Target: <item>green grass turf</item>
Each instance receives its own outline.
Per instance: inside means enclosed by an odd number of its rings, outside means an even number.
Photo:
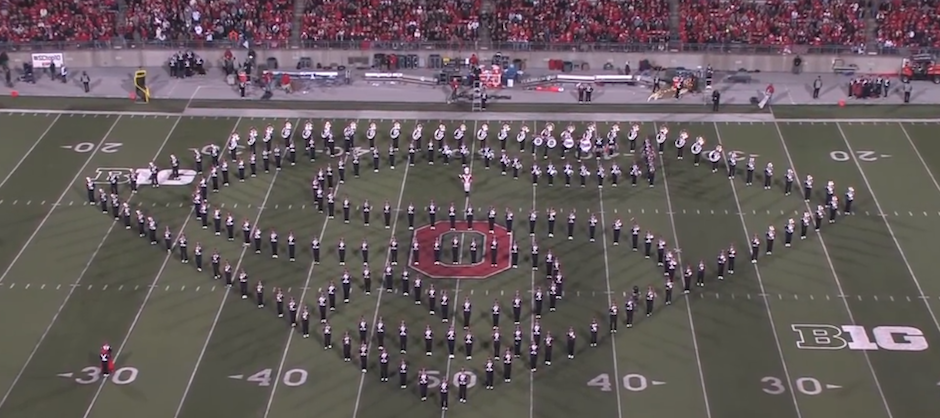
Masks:
[[[532,158],[510,141],[509,154],[522,156],[527,167],[516,181],[474,160],[474,190],[470,203],[481,218],[489,206],[515,211],[522,266],[484,281],[433,280],[435,287],[452,295],[454,309],[467,297],[474,303],[473,331],[478,343],[473,360],[447,359],[441,342],[432,357],[424,357],[417,334],[428,324],[441,337],[447,326],[398,293],[365,295],[359,290],[329,318],[337,334],[379,316],[393,329],[406,320],[413,335],[408,355],[391,357],[447,376],[463,368],[479,376],[467,406],[453,406],[445,415],[507,414],[555,417],[591,410],[610,416],[662,413],[702,417],[762,414],[773,417],[849,414],[861,417],[928,416],[932,407],[924,400],[935,391],[940,364],[929,357],[939,330],[931,309],[940,293],[930,275],[931,240],[940,211],[940,190],[931,174],[938,162],[933,123],[800,123],[670,123],[670,144],[680,129],[732,150],[775,164],[778,180],[769,192],[733,179],[665,153],[656,187],[596,187],[592,176],[587,187],[532,186],[527,171]],[[173,153],[189,168],[192,150],[223,141],[231,132],[285,121],[270,119],[17,114],[1,117],[17,138],[0,161],[0,172],[14,172],[0,186],[0,210],[9,221],[0,257],[9,270],[0,277],[0,313],[7,317],[31,313],[21,321],[0,327],[9,342],[0,377],[5,392],[0,413],[11,417],[67,415],[114,416],[133,411],[138,416],[287,416],[315,412],[328,416],[441,415],[434,398],[422,405],[413,386],[405,391],[378,381],[374,354],[367,375],[340,360],[339,347],[324,352],[318,328],[305,340],[276,318],[271,304],[262,310],[166,252],[84,203],[84,177],[115,169],[137,169],[153,160],[164,166]],[[314,208],[309,185],[315,172],[330,162],[324,157],[234,184],[209,197],[212,204],[268,229],[294,233],[299,241],[297,262],[258,254],[203,231],[189,213],[189,187],[144,188],[131,202],[174,231],[217,251],[251,275],[313,307],[319,290],[342,274],[333,249],[340,237],[350,244],[348,268],[359,283],[361,271],[358,243],[369,241],[376,288],[391,236],[402,244],[402,260],[411,237],[403,211],[410,203],[418,207],[418,226],[427,221],[423,208],[431,200],[462,209],[465,201],[458,181],[459,163],[427,165],[421,151],[416,166],[388,169],[384,150],[381,171],[373,174],[369,157],[362,158],[363,172],[337,189],[358,208],[367,199],[378,209],[387,201],[396,211],[394,226],[384,229],[377,209],[368,228],[356,210],[349,224],[327,219]],[[530,244],[525,217],[533,207],[540,212],[537,244],[561,257],[568,285],[558,312],[544,315],[540,324],[557,337],[555,364],[530,375],[517,360],[513,382],[482,390],[483,353],[489,352],[489,308],[496,300],[506,309],[517,290],[527,302],[534,286],[545,286],[544,272],[527,269]],[[710,271],[707,285],[612,337],[603,332],[599,348],[587,348],[587,324],[596,317],[605,330],[607,305],[620,304],[631,287],[662,286],[662,274],[653,262],[611,242],[609,227],[619,217],[629,226],[632,220],[678,247],[684,265],[704,259]],[[854,214],[789,248],[779,248],[755,267],[746,262],[747,239],[807,209],[799,195],[783,196],[779,179],[790,166],[817,179],[814,207],[826,180],[835,180],[839,197],[849,185],[859,191]],[[874,350],[799,348],[794,324],[854,325],[865,327]],[[118,350],[119,372],[104,386],[84,369],[95,365],[95,349],[106,339]],[[732,242],[740,251],[738,271],[721,283],[713,278],[714,256]],[[578,215],[574,240],[566,240],[562,221],[554,238],[546,237],[544,219],[547,208]],[[905,352],[901,335],[886,339],[887,327],[911,327],[925,334],[927,349]],[[468,126],[469,136],[485,121],[494,137],[502,123],[495,114],[493,121],[425,120],[425,144],[438,124]],[[359,120],[358,145],[364,145],[367,124],[377,123],[379,149],[386,150],[391,120]],[[576,360],[563,358],[563,333],[571,326],[580,334]],[[538,130],[548,123],[582,132],[587,124],[553,117],[524,123]],[[312,267],[307,243],[322,235],[325,261]],[[594,243],[587,240],[587,220],[593,212],[605,229]],[[527,335],[533,319],[526,308],[521,325]],[[642,125],[642,134],[652,134],[662,123]],[[622,154],[617,160],[625,170],[634,157]],[[417,121],[401,121],[406,138]],[[333,120],[337,134],[350,120]],[[503,335],[513,328],[504,314]],[[604,135],[612,123],[597,123]],[[510,123],[513,135],[522,123]]]

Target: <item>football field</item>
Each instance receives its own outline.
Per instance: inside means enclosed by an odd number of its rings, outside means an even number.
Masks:
[[[591,125],[580,115],[517,114],[503,122],[499,113],[459,114],[448,120],[377,118],[310,118],[318,148],[314,162],[305,153],[300,129],[309,118],[202,117],[167,114],[6,111],[0,117],[6,139],[0,159],[0,215],[5,220],[0,255],[0,333],[5,341],[0,363],[0,416],[11,418],[88,417],[283,417],[316,415],[331,418],[518,416],[559,418],[587,412],[606,417],[648,416],[806,418],[816,417],[897,418],[938,416],[940,327],[934,309],[940,308],[940,281],[934,269],[940,232],[940,147],[937,122],[792,119],[775,122],[739,122],[730,114],[720,121],[640,123],[640,139],[668,126],[666,149],[658,158],[655,186],[630,186],[629,167],[638,156],[626,151],[632,115],[593,124],[601,136],[619,123],[620,152],[608,159],[583,161],[590,174],[581,188],[578,159],[557,149],[530,153],[532,136],[551,124],[557,133],[570,127],[577,138]],[[264,171],[239,182],[236,163],[230,162],[231,184],[209,195],[210,215],[215,208],[235,219],[235,240],[216,235],[194,216],[190,195],[203,174],[195,173],[194,153],[209,167],[209,144],[223,146],[234,131],[245,141],[251,128],[275,127],[272,143],[283,145],[280,132],[285,122],[293,123],[298,161]],[[706,264],[705,285],[684,296],[678,284],[672,305],[664,306],[664,270],[644,255],[642,237],[647,231],[667,241],[683,265]],[[120,177],[121,200],[158,221],[158,245],[138,236],[136,218],[129,229],[86,199],[86,176],[108,191],[108,175]],[[512,302],[517,293],[522,301],[523,355],[513,362],[513,381],[503,383],[501,359],[497,361],[495,390],[484,389],[484,362],[493,355],[491,308],[500,305],[503,348],[512,347]],[[453,130],[465,124],[473,193],[465,197],[458,175],[463,171],[459,156],[429,165],[425,149],[440,124],[447,128],[445,142],[454,147]],[[419,305],[400,288],[405,269],[451,299],[448,311],[456,326],[456,357],[448,357],[441,309],[430,315],[426,294]],[[830,179],[841,202],[850,186],[857,192],[852,211],[799,239],[801,215],[822,203]],[[739,161],[737,177],[729,178],[723,161],[715,174],[708,160],[696,167],[688,150],[680,161],[673,142],[682,130],[706,140],[706,152],[719,145]],[[354,285],[350,300],[328,313],[334,345],[325,350],[317,306],[321,291],[339,280],[347,268]],[[565,289],[555,312],[532,313],[533,294],[548,289],[543,259],[549,251],[561,261]],[[130,194],[129,180],[152,161],[168,170],[171,154],[181,159],[182,176]],[[310,339],[277,315],[274,288],[312,310]],[[553,362],[530,373],[527,347],[535,323],[555,338]],[[330,167],[335,174],[336,217],[318,211],[311,185],[318,171]],[[208,258],[215,251],[235,270],[249,274],[249,298],[213,277]],[[462,371],[469,374],[469,402],[440,410],[437,387]],[[608,333],[608,306],[622,307],[636,285],[641,294],[634,327]],[[197,241],[205,248],[204,272],[180,261],[178,246],[166,251],[163,229],[188,237],[190,258]],[[341,148],[344,128],[356,122],[355,147],[332,158],[322,151],[321,131],[328,121]],[[550,186],[544,173],[535,187],[529,173],[533,163],[561,168],[566,158],[576,171],[570,188],[560,173]],[[391,382],[380,382],[375,322],[386,323]],[[750,264],[750,239],[764,236],[771,225],[779,232],[774,252]],[[507,126],[507,155],[521,161],[520,177],[500,173],[498,131]],[[732,245],[738,250],[737,270],[718,281],[715,258]],[[400,243],[391,293],[384,290],[383,275],[392,239]],[[99,374],[98,349],[106,341],[114,347],[115,370],[108,378]],[[359,321],[368,323],[368,373],[359,370]],[[242,222],[263,231],[261,251],[242,245]],[[608,176],[601,189],[593,172],[615,163],[625,172],[615,187]],[[487,169],[476,134],[485,124],[496,158]],[[423,124],[422,146],[409,166],[405,149],[416,124]],[[400,123],[402,148],[391,168],[388,153],[392,124]],[[427,369],[432,396],[424,403],[418,396],[417,371]],[[353,341],[353,361],[344,363],[340,341],[347,330]],[[784,226],[791,217],[798,226],[792,247],[783,246]],[[407,354],[399,354],[398,326],[404,320],[409,331]],[[783,177],[789,167],[799,176],[792,195],[785,195]],[[643,298],[649,285],[657,291],[655,310],[647,317]],[[375,170],[367,133],[373,123],[380,166]],[[746,185],[744,167],[750,157],[757,161],[754,185]],[[800,183],[807,174],[816,178],[813,193],[805,202]],[[439,236],[445,263],[434,266],[430,247]],[[591,319],[601,324],[598,347],[588,345]],[[407,388],[399,388],[398,364],[403,359],[409,366]],[[568,329],[577,333],[575,359],[566,356]],[[253,293],[256,282],[264,282],[266,305],[260,309]],[[763,171],[769,161],[776,168],[771,188],[765,191]],[[640,251],[631,251],[630,227],[641,228]],[[279,257],[273,259],[267,236],[279,232]],[[462,329],[464,301],[472,303],[470,330]],[[424,329],[434,331],[433,354],[425,355]],[[509,267],[510,243],[519,247],[519,268]],[[491,240],[498,240],[498,264],[489,268]],[[463,350],[467,332],[476,338],[471,360]],[[322,261],[314,264],[310,241],[320,240]],[[467,206],[474,209],[476,226],[469,230],[463,217]],[[361,286],[366,267],[374,278],[370,295]],[[427,206],[437,204],[437,228],[431,230]],[[287,257],[289,233],[296,237],[296,261]],[[522,150],[515,139],[524,125],[531,131]],[[451,203],[457,214],[456,231],[445,222]],[[624,222],[619,246],[613,241],[613,223]],[[338,241],[347,244],[346,265],[339,265]],[[532,269],[532,245],[539,245],[539,269]],[[496,230],[488,231],[487,213],[496,211]],[[345,182],[339,182],[338,160],[346,160]],[[549,212],[557,213],[556,229],[548,235]],[[352,153],[360,157],[361,173],[353,175]],[[506,231],[505,213],[514,213],[513,231]],[[412,259],[411,242],[420,243],[420,260]],[[595,240],[589,239],[591,217],[598,221]],[[369,245],[369,264],[363,265],[362,242]],[[348,223],[341,207],[346,198],[351,203]],[[372,206],[369,224],[363,220],[366,203]],[[534,211],[537,221],[531,235],[528,219]],[[247,162],[249,149],[237,151]]]

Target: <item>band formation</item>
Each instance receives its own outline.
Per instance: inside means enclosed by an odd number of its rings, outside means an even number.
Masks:
[[[410,137],[404,136],[402,123],[396,122],[387,134],[390,146],[384,155],[375,145],[380,134],[372,123],[366,129],[368,167],[363,168],[356,148],[357,123],[347,124],[336,138],[333,124],[326,121],[317,135],[313,123],[305,123],[299,136],[307,159],[333,158],[312,177],[310,197],[318,211],[333,219],[340,216],[344,223],[360,222],[366,227],[377,221],[386,229],[392,228],[398,209],[385,202],[376,209],[371,202],[353,202],[336,194],[340,184],[401,164],[459,164],[458,174],[466,199],[464,207],[432,202],[408,203],[405,217],[408,229],[446,227],[452,231],[473,230],[479,221],[491,232],[500,227],[517,237],[528,235],[533,243],[528,257],[522,256],[515,241],[504,249],[495,238],[489,243],[470,243],[471,262],[489,261],[494,266],[507,250],[511,268],[526,267],[545,274],[544,284],[489,305],[492,334],[478,337],[469,330],[477,307],[470,298],[458,302],[413,270],[424,264],[459,264],[463,244],[454,237],[448,260],[439,238],[432,245],[433,261],[420,257],[422,242],[414,241],[400,254],[399,243],[392,237],[385,264],[376,271],[378,283],[373,283],[373,260],[366,240],[354,250],[345,242],[325,243],[314,237],[303,251],[297,251],[298,237],[289,231],[284,242],[276,229],[239,220],[211,203],[211,196],[224,187],[299,164],[293,123],[284,123],[277,141],[274,125],[261,131],[250,127],[245,142],[235,131],[222,147],[210,143],[208,157],[197,151],[185,164],[199,175],[192,199],[194,219],[220,239],[239,241],[257,254],[293,262],[302,256],[314,264],[358,265],[318,290],[314,307],[277,288],[270,289],[203,243],[190,243],[184,235],[176,236],[156,218],[120,199],[120,178],[110,177],[108,191],[87,179],[87,202],[148,241],[202,272],[206,268],[216,280],[261,308],[273,303],[275,315],[308,339],[316,320],[324,350],[332,350],[337,341],[345,362],[352,362],[356,353],[362,373],[370,372],[369,359],[377,355],[379,381],[390,381],[393,350],[405,355],[416,339],[428,358],[437,355],[434,342],[444,339],[448,358],[482,356],[485,389],[494,390],[498,373],[505,385],[511,383],[514,364],[527,355],[525,365],[531,372],[553,363],[556,345],[571,360],[582,337],[590,347],[597,347],[603,333],[617,333],[620,326],[633,327],[637,310],[647,317],[653,316],[660,296],[665,306],[671,305],[676,292],[688,293],[734,275],[739,250],[732,245],[717,250],[711,262],[703,258],[696,264],[680,265],[679,252],[661,233],[645,229],[634,220],[615,219],[611,225],[600,225],[596,214],[563,213],[555,208],[533,209],[519,223],[510,207],[501,211],[492,206],[479,217],[470,203],[475,161],[515,181],[527,179],[536,187],[656,187],[656,168],[671,156],[751,186],[756,182],[768,192],[774,190],[775,166],[769,161],[757,175],[757,160],[751,157],[738,169],[739,154],[725,151],[718,145],[707,151],[705,137],[692,138],[685,130],[672,134],[666,126],[645,134],[639,125],[632,125],[624,136],[616,123],[604,134],[593,123],[580,132],[573,126],[562,128],[547,123],[539,132],[522,125],[514,134],[508,124],[500,127],[494,136],[484,123],[473,136],[465,125],[436,127],[427,139],[422,124],[414,124]],[[596,318],[587,324],[573,324],[559,336],[541,326],[540,319],[562,308],[566,282],[560,256],[535,244],[539,236],[556,236],[593,243],[606,233],[614,245],[656,263],[662,269],[663,285],[629,289],[624,302],[611,304],[606,321]],[[855,189],[848,187],[841,202],[834,182],[827,181],[821,201],[814,197],[814,179],[810,174],[799,180],[791,168],[782,175],[783,194],[802,193],[808,211],[780,226],[785,249],[844,215],[851,215]],[[364,317],[354,324],[333,324],[330,316],[353,298],[358,287],[368,296],[372,291],[394,293],[410,299],[443,325],[389,324],[381,317],[372,325]],[[774,253],[778,239],[778,227],[770,224],[763,236],[754,235],[746,255],[751,264]],[[443,377],[438,387],[441,408],[448,409],[450,384],[454,384],[459,403],[466,403],[470,375],[462,369],[453,378]],[[401,388],[408,388],[412,365],[403,358],[398,362],[397,379]],[[105,343],[100,352],[101,370],[106,377],[113,369],[111,346]],[[427,400],[430,380],[424,369],[417,370],[417,387],[422,401]],[[616,152],[636,156],[625,172],[611,159]],[[160,187],[158,163],[150,162],[149,187]],[[178,177],[184,161],[172,154],[168,163],[173,177]],[[142,185],[133,175],[128,186],[134,195]],[[587,236],[576,235],[578,222],[587,222]],[[525,330],[520,323],[525,314],[535,319]],[[490,351],[476,344],[479,337],[489,340]],[[372,210],[381,211],[380,219],[373,219]],[[243,146],[248,159],[239,157]]]

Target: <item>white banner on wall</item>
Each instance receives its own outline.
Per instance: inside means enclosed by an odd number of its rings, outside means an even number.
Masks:
[[[49,68],[52,63],[56,63],[57,66],[61,66],[64,62],[64,53],[32,53],[31,56],[32,64],[34,68]]]

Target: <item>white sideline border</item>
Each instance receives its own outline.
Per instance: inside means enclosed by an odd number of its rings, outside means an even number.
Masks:
[[[513,122],[553,119],[544,113],[528,112],[500,112],[480,114],[471,114],[460,112],[389,111],[381,110],[311,110],[224,108],[217,109],[199,108],[181,112],[97,111],[78,111],[43,109],[0,109],[0,114],[101,116],[158,117],[230,117],[261,118],[314,118],[319,119],[330,118],[387,120],[394,119],[412,120],[417,119],[428,120],[462,120],[480,122],[493,119],[493,115],[499,115],[498,120]],[[843,119],[811,118],[792,119],[777,118],[771,113],[711,114],[639,113],[623,112],[625,113],[587,113],[563,114],[563,119],[573,122],[610,122],[614,121],[692,123],[817,123],[823,124],[836,123],[940,123],[940,118],[847,118]]]

